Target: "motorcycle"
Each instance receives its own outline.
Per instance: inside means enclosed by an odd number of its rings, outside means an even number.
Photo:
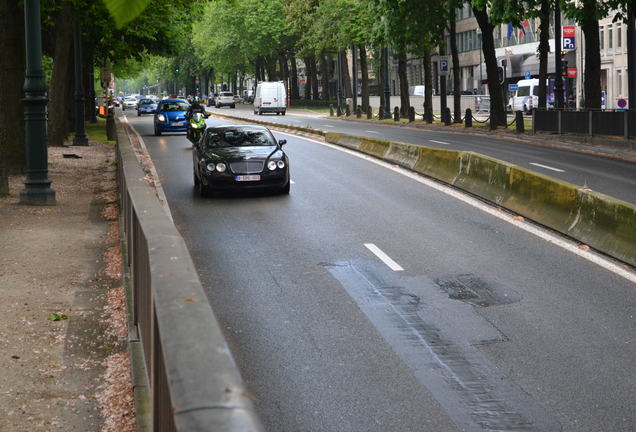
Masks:
[[[192,115],[189,121],[189,126],[188,130],[187,137],[193,144],[198,143],[205,131],[207,126],[205,122],[206,115],[200,113],[196,113]]]

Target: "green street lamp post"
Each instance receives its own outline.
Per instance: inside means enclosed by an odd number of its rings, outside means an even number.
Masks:
[[[86,135],[84,122],[85,118],[84,93],[83,85],[82,60],[81,34],[79,10],[75,9],[74,20],[74,52],[75,74],[75,122],[76,130],[73,145],[84,146],[88,146],[88,139]]]
[[[25,93],[24,103],[25,109],[26,174],[25,187],[20,193],[20,202],[24,204],[37,205],[56,205],[56,200],[55,190],[50,187],[51,182],[48,178],[48,159],[47,136],[47,91],[45,79],[42,67],[42,51],[40,13],[40,0],[25,0],[24,5],[25,17],[26,69],[24,89]]]

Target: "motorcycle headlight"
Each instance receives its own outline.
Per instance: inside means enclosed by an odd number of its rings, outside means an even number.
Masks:
[[[223,163],[220,163],[216,164],[216,170],[221,173],[225,172],[226,170],[226,165]]]
[[[283,169],[285,166],[285,162],[283,160],[279,160],[278,162],[277,160],[277,167],[281,169]]]
[[[157,118],[158,118],[158,120],[162,122],[166,120],[164,115],[163,114],[159,114]]]
[[[269,161],[267,165],[269,170],[271,171],[275,170],[277,166],[276,161]]]
[[[206,167],[208,171],[213,172],[215,169],[215,164],[213,163],[208,163]]]

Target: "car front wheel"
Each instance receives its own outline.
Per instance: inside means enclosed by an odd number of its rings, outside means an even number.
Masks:
[[[161,136],[161,129],[157,126],[155,124],[154,131],[154,135],[157,136]]]

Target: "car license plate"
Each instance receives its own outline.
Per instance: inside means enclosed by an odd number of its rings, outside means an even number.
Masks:
[[[261,178],[260,175],[242,175],[240,176],[235,176],[235,180],[238,181],[260,181]]]
[[[185,124],[185,122],[173,122],[172,125],[175,126],[184,126]]]

